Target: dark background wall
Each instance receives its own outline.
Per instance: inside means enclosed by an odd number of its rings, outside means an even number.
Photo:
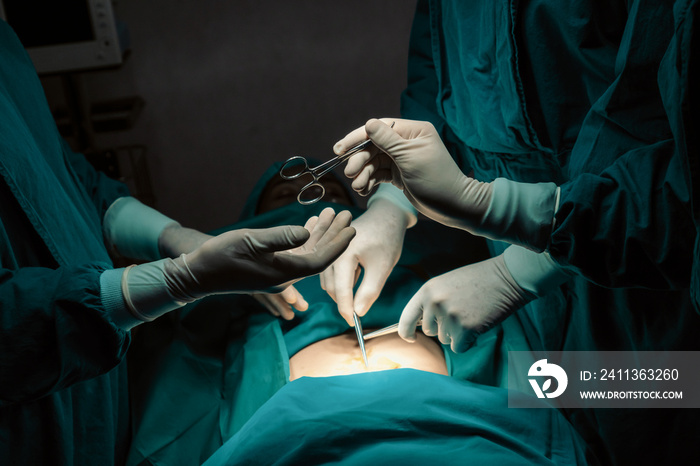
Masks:
[[[101,148],[133,144],[145,144],[156,208],[187,226],[206,230],[235,222],[250,188],[271,163],[299,153],[324,159],[332,156],[332,144],[371,117],[399,115],[399,95],[405,86],[408,41],[415,0],[356,0],[351,2],[299,0],[128,0],[120,0],[113,6],[118,17],[127,24],[131,39],[131,54],[121,69],[83,73],[87,97],[94,101],[139,94],[147,102],[131,130],[96,134],[95,144]],[[51,104],[61,100],[62,87],[55,76],[42,78]]]

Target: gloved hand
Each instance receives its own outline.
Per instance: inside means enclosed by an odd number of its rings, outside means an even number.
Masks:
[[[292,320],[295,315],[292,307],[299,311],[306,311],[308,308],[308,303],[294,286],[290,285],[280,293],[251,293],[252,297],[261,304],[273,315],[277,317],[281,317],[286,320]]]
[[[226,232],[208,241],[183,259],[183,264],[189,273],[185,274],[166,267],[166,278],[171,278],[173,283],[177,283],[184,294],[196,298],[212,294],[259,290],[279,292],[301,278],[319,273],[343,252],[354,235],[354,230],[350,228],[351,214],[346,210],[336,216],[333,209],[328,208],[321,213],[311,232],[303,227],[288,226],[257,230],[244,229]]]
[[[357,233],[347,250],[330,266],[320,274],[321,286],[338,305],[338,310],[350,326],[354,326],[353,309],[360,317],[365,314],[378,297],[389,275],[398,261],[401,254],[405,230],[415,222],[413,215],[406,213],[389,200],[379,199],[369,205],[369,209],[352,223]],[[360,273],[360,267],[364,268],[364,277],[353,299],[353,289]]]
[[[397,119],[387,119],[388,124],[373,118],[364,126],[350,133],[333,147],[338,155],[369,136],[375,145],[350,157],[345,169],[345,175],[353,179],[352,188],[366,196],[379,182],[390,182],[404,191],[406,198],[424,215],[446,225],[466,230],[474,234],[525,246],[539,252],[545,249],[551,233],[558,188],[552,183],[531,184],[514,182],[501,178],[489,183],[480,182],[463,174],[450,155],[431,123]],[[392,120],[396,125],[390,127]]]
[[[350,226],[351,214],[345,210],[337,215],[329,208],[306,225],[313,225],[311,231],[299,226],[286,226],[257,230],[244,229],[226,232],[207,241],[191,253],[182,255],[174,260],[168,259],[127,268],[122,275],[122,292],[127,305],[133,314],[141,320],[151,320],[168,311],[207,295],[221,293],[249,292],[259,290],[279,292],[303,277],[319,273],[341,254],[354,236],[354,229]]]
[[[465,352],[475,341],[477,336],[499,323],[535,297],[517,285],[506,268],[501,255],[478,263],[459,268],[434,278],[425,283],[407,304],[400,319],[398,333],[405,340],[414,342],[416,325],[422,317],[422,331],[428,336],[437,336],[441,343],[449,345],[454,352]]]
[[[306,311],[308,308],[308,303],[294,286],[290,285],[279,293],[262,293],[258,292],[250,293],[253,298],[261,304],[273,315],[277,317],[281,317],[286,320],[292,320],[295,315],[292,307],[299,311]],[[314,216],[308,219],[304,228],[312,232],[319,218]]]
[[[188,253],[193,251],[213,237],[193,229],[183,227],[178,223],[174,222],[165,227],[160,234],[158,240],[159,249],[161,256],[175,258],[184,253]],[[272,315],[290,320],[295,316],[292,307],[300,311],[308,310],[308,304],[294,286],[290,286],[279,293],[251,293],[251,296],[264,306]],[[311,217],[303,227],[311,232],[318,217]]]
[[[184,253],[189,253],[201,246],[214,236],[189,228],[183,227],[178,223],[172,223],[164,228],[161,232],[158,238],[158,248],[161,258],[168,257],[175,258]]]
[[[545,253],[541,254],[516,246],[510,246],[503,254],[487,260],[459,268],[434,278],[425,283],[407,304],[400,317],[398,334],[407,341],[414,341],[417,322],[421,319],[423,332],[429,336],[437,335],[441,343],[448,344],[454,352],[464,352],[473,344],[478,336],[502,321],[525,304],[559,286],[569,278],[569,274],[562,269]]]

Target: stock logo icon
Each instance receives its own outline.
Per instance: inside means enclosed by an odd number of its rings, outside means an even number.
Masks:
[[[565,390],[568,384],[568,377],[565,371],[558,365],[551,363],[547,363],[547,359],[541,359],[532,364],[528,372],[528,377],[538,377],[528,379],[534,391],[538,398],[555,398],[561,395]],[[552,387],[552,379],[556,379],[556,390],[549,392]],[[541,386],[537,380],[542,377],[546,377]]]

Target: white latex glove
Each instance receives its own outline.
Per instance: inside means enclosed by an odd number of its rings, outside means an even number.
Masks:
[[[353,310],[360,316],[365,315],[379,295],[387,279],[400,257],[405,233],[411,219],[408,214],[388,200],[381,199],[372,203],[366,212],[352,222],[356,235],[347,250],[330,266],[320,274],[321,286],[338,305],[338,310],[350,326],[354,326]],[[353,298],[353,288],[360,273],[360,268],[364,269],[363,280]]]
[[[432,124],[425,122],[397,119],[376,120],[372,118],[366,125],[351,132],[334,146],[334,151],[339,154],[366,138],[372,139],[373,145],[349,158],[345,170],[345,175],[353,179],[352,188],[363,195],[368,195],[379,182],[390,182],[403,191],[407,199],[424,215],[445,225],[465,230],[477,235],[521,245],[537,251],[546,249],[552,228],[558,189],[554,183],[519,183],[499,178],[490,183],[480,182],[463,174],[450,155]]]
[[[454,352],[464,352],[473,344],[477,336],[496,325],[536,296],[523,290],[513,279],[504,262],[503,254],[481,262],[459,268],[434,278],[425,283],[407,304],[400,319],[398,333],[405,340],[414,342],[417,322],[422,318],[422,330],[428,337],[437,335],[441,343],[448,344]]]
[[[379,182],[390,182],[403,191],[408,200],[424,215],[445,225],[460,226],[465,217],[479,219],[484,216],[491,200],[491,189],[489,184],[476,181],[463,174],[445,147],[439,135],[431,123],[398,119],[391,119],[387,124],[379,120],[370,120],[366,125],[353,131],[333,147],[336,152],[342,153],[353,143],[370,137],[374,145],[350,158],[345,169],[345,175],[353,179],[352,188],[362,195],[368,195]],[[389,127],[394,120],[394,128]]]
[[[292,307],[297,310],[302,312],[308,310],[308,304],[299,291],[293,286],[289,286],[280,293],[252,293],[251,295],[273,315],[277,317],[281,317],[286,320],[292,320],[295,315]]]

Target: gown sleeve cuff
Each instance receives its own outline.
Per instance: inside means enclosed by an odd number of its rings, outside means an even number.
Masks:
[[[520,287],[530,292],[539,297],[543,296],[553,289],[565,283],[571,276],[570,272],[566,271],[558,265],[556,263],[547,252],[540,253],[515,245],[511,245],[504,252],[504,261],[512,277]]]
[[[520,183],[502,178],[498,178],[492,182],[493,193],[492,199],[484,219],[484,229],[494,239],[502,240],[528,248],[538,252],[545,251],[549,244],[554,224],[554,219],[559,189],[555,183]]]
[[[158,240],[161,233],[166,226],[179,223],[149,207],[132,197],[120,197],[108,209],[105,214],[103,224],[103,232],[107,243],[110,248],[116,250],[120,255],[134,259],[139,259],[151,261],[160,259],[161,255],[158,246]]]
[[[368,201],[368,209],[375,202],[380,199],[383,199],[389,201],[403,211],[407,217],[407,224],[409,228],[415,225],[417,221],[417,212],[413,205],[407,199],[402,191],[393,185],[388,183],[381,183],[374,194],[373,194]]]
[[[121,289],[122,277],[125,269],[123,268],[105,270],[100,276],[100,285],[101,301],[106,313],[110,318],[114,325],[124,330],[129,330],[143,322],[132,315],[127,307]]]

